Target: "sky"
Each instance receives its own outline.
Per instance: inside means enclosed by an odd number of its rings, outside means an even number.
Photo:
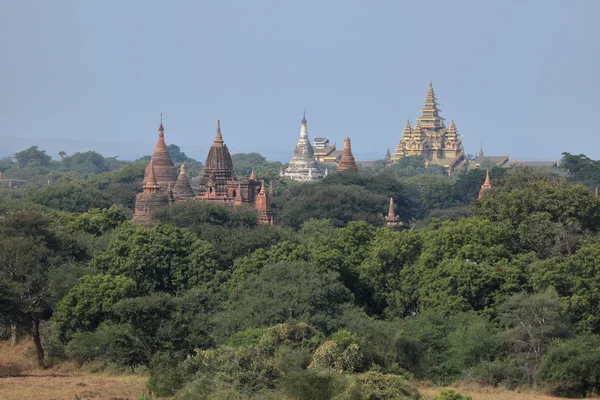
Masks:
[[[75,151],[97,150],[104,155],[132,159],[152,152],[162,111],[167,143],[175,143],[190,157],[203,161],[215,134],[216,120],[220,118],[223,136],[231,152],[259,152],[271,160],[288,161],[299,136],[302,113],[306,108],[309,137],[328,137],[341,148],[345,136],[351,137],[353,152],[358,160],[380,159],[397,145],[405,122],[417,118],[431,79],[444,118],[455,121],[467,153],[476,154],[482,143],[485,155],[505,155],[523,160],[553,160],[566,151],[600,159],[600,23],[600,0],[471,0],[388,1],[322,0],[287,1],[107,0],[0,0],[0,152],[11,153],[36,144],[55,157],[58,150]]]

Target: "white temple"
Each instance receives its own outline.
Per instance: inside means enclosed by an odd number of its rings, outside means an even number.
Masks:
[[[294,150],[293,156],[286,169],[281,172],[281,176],[297,181],[312,182],[321,180],[324,176],[324,172],[319,168],[315,159],[313,149],[308,138],[307,127],[307,122],[304,113],[302,121],[300,136],[299,140]]]

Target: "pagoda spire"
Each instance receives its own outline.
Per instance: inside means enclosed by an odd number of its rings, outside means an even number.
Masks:
[[[157,183],[154,171],[153,161],[151,159],[148,166],[146,169],[146,174],[143,187],[143,193],[156,193],[161,188]]]
[[[184,164],[182,164],[177,180],[172,190],[175,201],[181,201],[189,199],[194,197],[194,193],[192,188],[187,177]]]
[[[407,120],[406,124],[403,131],[403,136],[406,137],[410,136],[412,132],[412,127],[410,121],[411,120]]]
[[[255,208],[258,213],[258,217],[257,222],[263,224],[273,224],[273,220],[271,207],[269,194],[268,196],[266,186],[264,180],[263,180],[255,201]]]
[[[484,184],[481,187],[478,198],[481,199],[484,192],[488,190],[492,189],[491,183],[490,181],[489,170],[486,170],[486,176]]]
[[[305,111],[303,111],[303,118],[301,122],[301,127],[300,138],[303,139],[308,139],[307,126],[307,121],[305,117]]]
[[[217,127],[214,143],[224,143],[224,141],[221,133],[220,120],[217,120]]]
[[[256,176],[254,167],[252,167],[251,176],[250,174],[249,180],[257,180],[257,177]]]
[[[423,109],[420,110],[422,114],[417,120],[423,128],[431,129],[440,128],[444,126],[444,118],[438,115],[441,110],[437,107],[438,105],[434,90],[433,88],[432,81],[430,81],[428,90],[426,95],[424,104]]]
[[[396,215],[394,208],[394,203],[393,198],[390,198],[390,200],[388,214],[385,218],[386,222],[386,225],[390,227],[394,227],[401,226],[402,222],[400,221],[400,217]]]
[[[351,142],[348,136],[344,140],[344,147],[342,151],[339,164],[337,169],[337,173],[346,171],[348,172],[357,173],[358,170],[355,159],[352,153],[351,146]]]
[[[391,160],[391,155],[390,150],[391,149],[387,148],[386,153],[384,157],[384,162],[389,163]]]

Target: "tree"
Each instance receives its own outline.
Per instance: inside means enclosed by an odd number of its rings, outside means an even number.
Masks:
[[[67,170],[85,177],[89,175],[102,173],[108,170],[104,157],[95,151],[82,152],[77,152],[62,159],[62,164],[67,167]]]
[[[234,290],[229,300],[229,307],[221,319],[230,332],[252,327],[263,327],[294,320],[306,322],[326,332],[337,329],[338,319],[341,315],[345,306],[349,306],[352,300],[352,294],[342,284],[337,273],[323,271],[305,262],[281,262],[276,264],[266,265],[258,275],[251,275]]]
[[[565,307],[560,301],[558,294],[554,289],[550,288],[544,292],[530,295],[523,293],[512,295],[500,308],[500,322],[508,329],[507,338],[513,353],[522,357],[526,362],[536,366],[546,351],[552,339],[565,337],[569,334],[563,312]]]
[[[25,198],[29,201],[51,208],[63,211],[78,212],[85,212],[92,208],[106,208],[111,205],[107,195],[100,191],[94,188],[89,186],[83,181],[75,181],[64,180],[39,188],[32,187],[27,190]]]
[[[273,203],[275,218],[279,223],[298,229],[304,221],[311,219],[330,219],[334,225],[339,227],[344,226],[351,221],[365,221],[377,225],[383,225],[383,213],[389,203],[389,197],[372,193],[359,186],[327,185],[323,184],[300,184],[292,186],[285,195],[274,199]]]
[[[61,159],[61,172],[64,172],[64,157],[68,154],[64,151],[62,150],[58,152],[58,154]]]
[[[198,239],[187,230],[157,223],[150,229],[143,228],[128,224],[124,224],[110,243],[105,252],[97,253],[91,261],[91,265],[103,272],[115,275],[124,275],[134,280],[137,293],[142,295],[155,291],[163,291],[171,293],[180,293],[194,286],[216,284],[221,278],[217,254],[209,243]]]
[[[94,331],[100,323],[106,320],[111,315],[113,305],[133,292],[134,283],[131,279],[121,275],[114,276],[110,275],[98,275],[92,276],[88,275],[80,278],[79,283],[73,287],[58,303],[52,319],[55,323],[59,338],[64,341],[70,340],[76,331]]]
[[[38,146],[32,146],[29,148],[21,151],[14,154],[15,159],[17,160],[17,164],[19,168],[34,167],[50,167],[52,159],[44,150],[39,150]]]
[[[17,212],[9,215],[0,220],[0,285],[5,287],[7,291],[18,299],[8,304],[12,307],[11,318],[14,323],[18,323],[25,327],[32,336],[35,344],[39,366],[45,368],[44,350],[41,341],[40,330],[40,321],[49,317],[52,308],[49,290],[51,279],[49,275],[49,267],[51,263],[58,263],[60,260],[52,260],[52,253],[60,247],[54,235],[49,229],[49,221],[41,214],[33,212]]]

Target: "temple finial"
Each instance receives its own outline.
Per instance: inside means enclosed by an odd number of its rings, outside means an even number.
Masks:
[[[160,121],[159,132],[164,132],[163,121],[163,114],[161,111],[160,116]]]
[[[306,124],[307,122],[305,115],[305,110],[303,110],[303,117],[301,122],[302,124]]]
[[[249,179],[252,180],[256,180],[256,176],[255,172],[254,167],[252,167],[252,171],[250,176]]]
[[[218,120],[217,123],[217,129],[214,141],[214,143],[223,143],[224,141],[221,133],[220,120]]]

